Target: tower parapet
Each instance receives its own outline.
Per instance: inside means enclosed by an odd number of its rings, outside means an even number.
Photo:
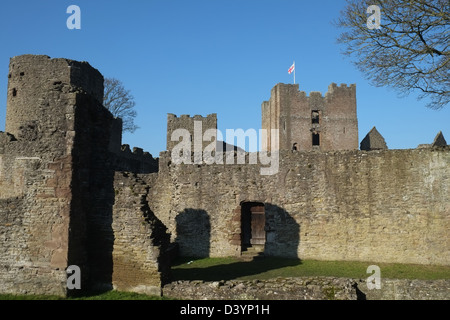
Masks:
[[[54,126],[47,127],[43,118],[48,116],[46,112],[52,105],[67,98],[66,106],[76,102],[73,93],[84,92],[102,104],[103,96],[103,77],[98,70],[92,67],[86,62],[81,62],[60,58],[51,59],[48,55],[22,55],[11,58],[8,77],[7,107],[5,131],[10,133],[19,138],[22,127],[30,125],[35,126],[39,122],[40,131],[47,129],[54,130]],[[63,113],[68,113],[64,110],[59,110]]]
[[[169,113],[167,117],[167,150],[171,151],[175,145],[179,144],[179,136],[172,138],[172,134],[178,129],[183,129],[188,131],[191,136],[191,140],[193,143],[195,126],[195,122],[201,122],[202,137],[206,130],[211,129],[217,130],[217,113],[210,114],[205,117],[198,115],[193,116],[187,115],[182,115],[178,117],[176,115]],[[212,142],[202,142],[203,147],[205,147]]]
[[[319,150],[323,151],[338,150],[358,150],[358,130],[356,108],[356,84],[349,85],[343,84],[339,86],[334,83],[330,84],[324,97],[320,92],[312,92],[308,95],[303,91],[299,91],[299,84],[285,84],[279,83],[272,89],[270,100],[262,103],[262,128],[268,130],[279,129],[279,149],[284,150],[298,150],[306,151]],[[263,150],[271,150],[272,146],[269,134],[267,140],[263,142]]]

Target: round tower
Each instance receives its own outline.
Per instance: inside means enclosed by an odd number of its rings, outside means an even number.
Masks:
[[[5,131],[20,139],[27,127],[38,127],[42,130],[46,128],[52,128],[52,122],[57,123],[58,116],[64,118],[66,113],[63,106],[70,104],[70,94],[80,89],[91,95],[101,103],[103,99],[103,76],[86,62],[80,62],[64,59],[53,59],[44,55],[21,55],[10,59],[8,78],[7,105]]]

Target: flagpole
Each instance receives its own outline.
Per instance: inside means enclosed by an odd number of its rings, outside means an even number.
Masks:
[[[296,82],[295,78],[296,80],[296,72],[295,68],[296,70],[295,65],[295,59],[294,62],[294,86]]]

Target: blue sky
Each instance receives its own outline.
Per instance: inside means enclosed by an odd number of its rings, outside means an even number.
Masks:
[[[123,143],[140,147],[156,156],[166,148],[166,113],[200,115],[218,113],[218,127],[224,134],[226,129],[259,129],[261,125],[261,102],[269,99],[272,87],[279,82],[292,83],[294,78],[286,72],[296,60],[296,80],[303,92],[320,91],[325,94],[330,83],[356,83],[360,142],[374,125],[384,137],[390,149],[415,148],[419,144],[432,142],[436,134],[441,130],[450,142],[450,106],[438,111],[425,108],[428,100],[416,101],[417,94],[402,98],[390,88],[374,88],[341,52],[342,48],[335,42],[339,32],[331,23],[345,6],[345,0],[130,0],[126,1],[86,0],[45,0],[39,1],[7,0],[0,4],[0,130],[4,130],[8,66],[10,57],[23,54],[46,54],[53,58],[61,57],[88,62],[105,76],[118,78],[134,94],[138,115],[135,122],[140,128],[133,134],[124,134]],[[66,10],[69,5],[78,5],[81,10],[81,30],[69,30],[66,26],[67,15]]]

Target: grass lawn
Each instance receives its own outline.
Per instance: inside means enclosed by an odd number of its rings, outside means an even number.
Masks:
[[[64,298],[56,296],[34,295],[0,295],[0,300],[168,300],[167,298],[155,296],[150,296],[143,294],[132,293],[128,292],[109,291],[103,293],[87,295],[86,296],[70,298]]]
[[[380,267],[382,278],[413,279],[433,280],[438,279],[450,279],[450,267],[438,266],[395,264],[388,263],[335,261],[324,261],[272,258],[262,258],[254,261],[246,262],[233,258],[218,258],[192,259],[184,258],[177,261],[172,268],[172,275],[174,280],[198,280],[213,281],[237,279],[244,280],[250,280],[257,279],[261,280],[279,277],[327,276],[355,278],[366,279],[369,275],[366,271],[369,265],[376,265]]]
[[[438,266],[416,265],[339,261],[324,261],[272,258],[266,257],[247,262],[234,258],[205,258],[201,259],[187,258],[178,259],[172,267],[172,280],[194,280],[215,281],[236,279],[241,280],[262,280],[281,277],[328,276],[365,279],[370,275],[366,272],[368,265],[376,265],[380,267],[382,278],[409,279],[433,280],[440,279],[450,279],[450,267]],[[0,295],[0,300],[167,300],[163,297],[148,296],[141,294],[110,291],[105,293],[88,295],[83,297],[65,299],[54,296],[30,296]]]

